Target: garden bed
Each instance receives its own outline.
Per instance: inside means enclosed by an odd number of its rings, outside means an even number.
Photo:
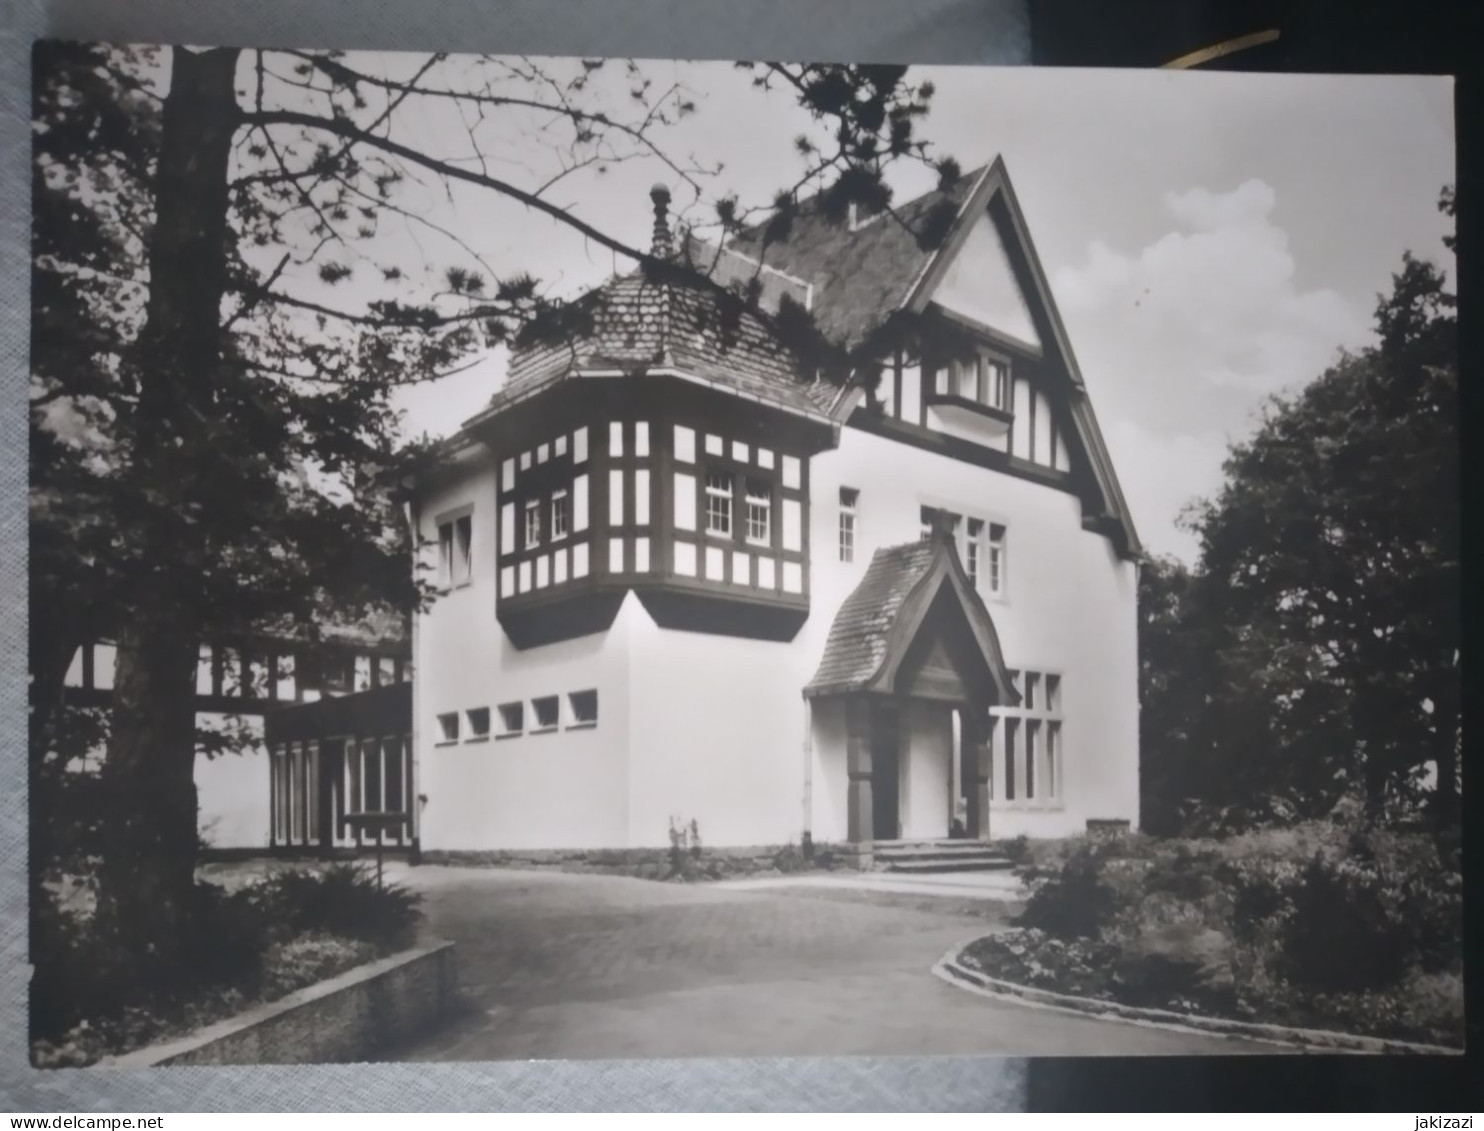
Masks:
[[[1096,1001],[1232,1021],[1338,1031],[1382,1039],[1461,1047],[1463,1042],[1461,879],[1455,855],[1424,834],[1363,832],[1318,822],[1303,828],[1201,841],[1138,837],[1040,846],[1022,870],[1031,891],[1017,927],[976,940],[960,954],[960,963],[993,979]]]
[[[192,1032],[292,994],[399,951],[412,943],[420,917],[416,896],[393,886],[382,889],[361,866],[342,865],[322,870],[282,872],[228,891],[209,883],[198,883],[191,944],[179,964],[166,969],[152,968],[99,937],[90,909],[79,911],[79,900],[55,901],[44,912],[39,933],[46,947],[39,951],[32,988],[32,1062],[38,1067],[79,1067]]]

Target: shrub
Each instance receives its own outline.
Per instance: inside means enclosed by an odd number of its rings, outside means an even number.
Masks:
[[[1048,873],[1034,880],[1031,893],[1018,922],[1061,939],[1096,938],[1112,920],[1118,909],[1115,893],[1104,880],[1102,873],[1107,853],[1102,846],[1084,843],[1059,866],[1049,869]]]
[[[383,952],[410,945],[421,919],[420,896],[395,884],[379,886],[373,872],[363,864],[346,862],[322,871],[285,871],[243,890],[241,895],[259,908],[266,921],[281,926],[283,935],[324,934],[368,942]]]

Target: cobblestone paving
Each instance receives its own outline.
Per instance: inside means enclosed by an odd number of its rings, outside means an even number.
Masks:
[[[1275,1052],[1272,1046],[1119,1024],[985,999],[940,982],[929,969],[946,950],[992,928],[1004,907],[945,902],[943,909],[852,899],[816,898],[803,891],[738,891],[601,876],[427,867],[397,877],[425,894],[429,933],[456,941],[467,1012],[398,1056],[411,1060],[969,1054],[1081,1055],[1088,1054]]]

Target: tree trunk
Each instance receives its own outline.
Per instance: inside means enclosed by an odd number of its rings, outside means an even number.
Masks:
[[[192,506],[231,505],[201,484],[210,443],[203,444],[199,429],[212,419],[213,386],[223,363],[222,307],[228,251],[228,175],[231,145],[240,115],[234,89],[238,49],[195,52],[174,48],[170,91],[165,100],[155,188],[156,221],[149,242],[150,295],[143,330],[128,362],[139,389],[132,459],[126,472],[140,507],[133,519],[137,553],[123,579],[110,739],[103,773],[116,802],[105,836],[105,857],[99,875],[99,924],[126,953],[166,968],[186,942],[197,846],[194,673],[204,613],[199,595],[206,550],[190,516]]]

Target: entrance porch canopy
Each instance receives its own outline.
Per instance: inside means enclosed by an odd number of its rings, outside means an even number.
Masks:
[[[897,796],[889,777],[878,783],[884,796],[874,798],[873,765],[894,776],[905,731],[896,722],[901,701],[919,699],[947,704],[959,710],[962,728],[964,781],[970,786],[968,799],[969,835],[982,838],[988,835],[990,756],[989,707],[1019,703],[991,616],[963,569],[950,529],[941,520],[927,540],[877,550],[858,586],[842,604],[832,624],[820,665],[804,690],[805,698],[841,698],[846,708],[849,840],[861,843],[882,835],[878,801]]]

